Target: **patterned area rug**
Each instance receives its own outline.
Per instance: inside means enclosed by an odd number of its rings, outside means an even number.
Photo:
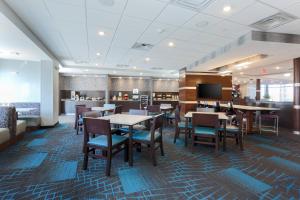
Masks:
[[[0,199],[131,199],[300,199],[300,137],[292,134],[291,131],[281,130],[278,137],[272,134],[254,135],[248,135],[245,139],[245,149],[242,153],[233,141],[228,141],[227,151],[215,153],[214,148],[197,145],[194,155],[189,148],[184,148],[183,136],[173,145],[174,127],[168,127],[164,129],[164,142],[165,156],[161,156],[157,150],[157,167],[152,166],[151,158],[147,147],[143,147],[141,152],[134,151],[134,166],[130,167],[123,160],[123,152],[113,158],[111,177],[105,177],[105,160],[89,159],[88,171],[81,170],[83,159],[82,148],[83,134],[77,135],[71,124],[61,124],[54,128],[35,131],[27,133],[22,141],[0,153]]]

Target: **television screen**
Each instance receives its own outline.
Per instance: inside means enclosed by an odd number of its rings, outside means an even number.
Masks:
[[[198,84],[197,87],[197,99],[205,99],[218,100],[222,98],[222,85],[220,84]]]

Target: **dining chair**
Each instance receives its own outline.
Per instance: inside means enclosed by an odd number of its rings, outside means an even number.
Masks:
[[[77,120],[76,132],[77,136],[80,130],[81,132],[83,129],[83,116],[85,112],[90,112],[91,110],[91,108],[88,108],[84,106],[85,107],[81,106],[77,108],[77,117],[76,115]]]
[[[75,105],[75,118],[74,129],[77,129],[78,119],[78,108],[81,107],[85,107],[87,106],[83,104],[81,105]]]
[[[194,152],[194,148],[195,144],[202,144],[211,145],[215,146],[215,151],[218,152],[219,148],[219,135],[218,133],[220,125],[219,119],[217,114],[207,114],[193,113],[192,116],[192,152]]]
[[[83,113],[83,117],[96,118],[101,117],[102,116],[100,112],[96,111],[90,111]]]
[[[182,120],[181,121],[180,112],[179,108],[176,108],[175,111],[175,131],[174,140],[174,144],[176,143],[176,139],[179,137],[180,133],[184,133],[185,135],[185,146],[187,146],[188,133],[189,134],[190,134],[192,129],[192,126],[190,122],[189,121],[187,126],[186,127],[186,122]],[[187,127],[187,131],[186,133],[186,129]]]
[[[226,138],[224,138],[224,134],[225,130],[224,127],[220,127],[221,136],[223,139],[232,138],[233,138],[236,140],[236,144],[240,146],[240,150],[243,150],[244,148],[244,136],[247,127],[244,115],[244,113],[238,110],[236,112],[235,120],[236,119],[235,123],[227,124],[226,127]]]
[[[102,106],[105,108],[110,109],[107,111],[106,112],[105,114],[107,115],[112,114],[114,114],[116,106],[115,104],[110,104],[106,103]]]
[[[144,144],[150,147],[150,149],[153,165],[156,166],[157,164],[156,157],[155,153],[158,148],[160,148],[161,156],[164,156],[163,143],[162,131],[163,123],[163,114],[159,114],[159,115],[154,116],[151,126],[150,131],[145,131],[147,130],[141,131],[137,131],[133,133],[132,138],[133,142],[140,144]],[[158,146],[157,144],[158,142]]]
[[[161,113],[160,106],[161,105],[148,105],[146,109],[148,110],[148,115],[157,115]]]
[[[123,106],[121,105],[117,105],[119,106],[116,106],[114,110],[114,114],[121,114],[122,112]]]
[[[84,151],[84,155],[83,170],[86,170],[88,165],[88,157],[97,158],[106,158],[106,176],[110,176],[111,168],[111,161],[113,156],[120,151],[124,150],[124,161],[127,162],[128,160],[128,138],[124,136],[112,135],[111,130],[110,121],[108,120],[93,118],[83,118],[84,126],[84,146],[83,144]],[[98,149],[105,152],[105,154],[95,154],[96,149]]]

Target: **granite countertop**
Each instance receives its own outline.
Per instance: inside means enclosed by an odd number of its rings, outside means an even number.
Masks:
[[[61,101],[68,101],[81,102],[85,102],[89,101],[94,102],[101,102],[106,100],[79,100],[65,99],[61,99]]]

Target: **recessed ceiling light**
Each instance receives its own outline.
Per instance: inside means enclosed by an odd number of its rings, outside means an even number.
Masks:
[[[86,72],[90,70],[86,69],[83,71],[87,71]]]
[[[250,62],[241,62],[243,63],[235,64],[236,67],[241,67],[246,66],[252,63]]]
[[[133,69],[137,69],[137,67],[135,66],[133,66]]]
[[[174,47],[175,44],[173,42],[169,42],[168,45],[170,47]]]
[[[278,66],[276,66],[275,69],[278,70],[281,68]]]
[[[102,54],[99,52],[97,52],[96,55],[99,56]]]
[[[98,66],[100,64],[97,63],[94,65]]]
[[[240,72],[240,75],[243,75],[244,73],[245,72]]]
[[[161,28],[158,28],[156,31],[159,33],[163,33],[165,30]]]
[[[285,73],[284,76],[286,77],[290,77],[291,75],[291,73]]]
[[[141,75],[143,75],[142,71],[140,74]]]
[[[98,34],[100,36],[104,36],[105,34],[105,32],[103,31],[99,31]]]
[[[151,60],[149,59],[151,58],[147,57],[146,56],[145,61],[149,62]]]
[[[114,69],[113,73],[116,74],[116,71]]]
[[[244,68],[245,69],[246,69],[250,66],[246,65],[242,67]]]
[[[229,5],[227,5],[223,7],[223,11],[226,12],[230,12],[231,10],[231,6]]]

